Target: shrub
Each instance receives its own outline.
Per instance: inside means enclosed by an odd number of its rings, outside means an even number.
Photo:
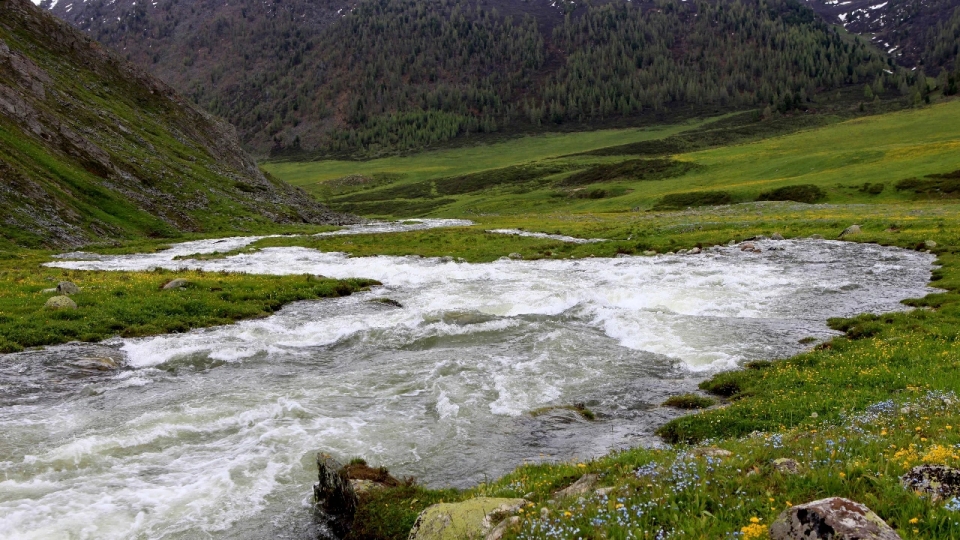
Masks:
[[[715,404],[716,401],[708,397],[692,394],[685,394],[681,395],[672,396],[663,403],[663,406],[679,408],[680,409],[700,409],[707,408]]]
[[[824,199],[827,195],[820,187],[810,184],[796,185],[786,186],[762,193],[758,197],[757,201],[791,201],[805,203],[814,203]]]
[[[733,198],[728,192],[722,191],[700,191],[698,192],[691,192],[671,194],[665,196],[652,208],[655,210],[669,210],[682,209],[690,207],[708,206],[729,204],[733,202]]]

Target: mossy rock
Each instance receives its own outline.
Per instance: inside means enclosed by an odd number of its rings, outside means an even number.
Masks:
[[[410,540],[459,540],[483,538],[501,521],[515,513],[528,502],[524,499],[480,497],[457,503],[442,503],[433,505],[425,509],[418,517],[410,534]]]
[[[74,310],[78,309],[77,303],[67,296],[63,295],[59,296],[55,296],[48,299],[45,304],[45,309],[56,310]]]

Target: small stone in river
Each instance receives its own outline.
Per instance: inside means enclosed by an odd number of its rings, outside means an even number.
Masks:
[[[746,242],[740,245],[741,252],[742,251],[751,251],[755,249],[756,249],[756,245],[750,242]]]
[[[642,255],[647,256],[653,256],[657,254],[657,252],[652,250],[646,250],[642,252]]]
[[[508,256],[509,259],[516,260],[522,260],[523,256],[519,253],[513,252],[515,253],[510,253]]]
[[[688,254],[700,254],[701,252],[701,248],[697,247],[693,247],[695,248],[691,248],[688,252]]]
[[[447,263],[452,262],[454,260],[452,256],[444,256],[439,258],[439,262],[443,263]]]
[[[63,295],[67,295],[76,294],[80,293],[80,288],[72,282],[66,281],[59,282],[55,291]]]
[[[851,235],[859,234],[862,233],[860,225],[855,224],[850,226],[845,229],[840,233],[839,238],[844,238]]]
[[[901,484],[910,491],[930,496],[933,501],[960,496],[960,470],[948,466],[927,464],[914,467],[901,477]]]
[[[784,237],[778,232],[776,232],[771,235],[770,239],[773,240],[777,241],[784,240]]]
[[[775,540],[902,540],[900,536],[876,514],[864,505],[848,499],[837,497],[831,497],[792,507],[782,512],[770,527],[770,539]]]
[[[182,289],[188,287],[191,283],[185,279],[181,278],[177,278],[163,285],[162,289],[165,290]]]
[[[66,309],[67,310],[76,310],[78,307],[74,301],[67,296],[61,296],[55,296],[50,298],[46,301],[45,306],[47,309],[56,310]]]
[[[799,474],[799,464],[796,460],[788,458],[779,458],[772,461],[772,464],[776,471],[787,474]]]

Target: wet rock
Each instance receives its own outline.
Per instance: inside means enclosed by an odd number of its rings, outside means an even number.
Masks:
[[[740,245],[740,250],[743,251],[750,251],[756,249],[756,247],[754,243],[748,242],[744,243]]]
[[[677,256],[678,255],[684,255],[688,253],[688,250],[684,249],[680,249],[676,251]]]
[[[844,238],[848,236],[859,234],[862,232],[859,225],[854,224],[848,227],[841,232],[838,238]]]
[[[349,480],[346,469],[343,465],[326,453],[318,453],[317,457],[318,475],[318,483],[314,485],[314,513],[315,519],[329,530],[335,538],[343,538],[349,531],[352,526],[357,508],[358,498]]]
[[[119,369],[123,365],[124,361],[123,354],[119,351],[105,347],[92,349],[88,354],[77,357],[66,362],[73,367],[88,371],[110,371]]]
[[[686,253],[691,254],[700,254],[702,250],[698,247],[693,247],[695,248],[692,248]]]
[[[370,302],[375,303],[391,306],[398,308],[402,308],[404,306],[399,302],[389,298],[375,298],[370,300]]]
[[[76,294],[80,293],[80,288],[75,284],[71,282],[67,281],[59,282],[55,290],[59,293],[63,295],[69,295]]]
[[[595,474],[586,474],[569,486],[558,491],[554,495],[558,498],[563,498],[581,495],[590,491],[593,490],[599,479],[599,476]]]
[[[939,465],[921,465],[912,468],[901,477],[901,484],[906,488],[917,493],[930,496],[934,501],[953,497],[960,496],[960,469]]]
[[[800,469],[799,463],[796,460],[788,458],[779,458],[772,461],[773,468],[777,471],[786,474],[798,474]]]
[[[771,235],[770,239],[772,240],[779,241],[784,240],[784,237],[778,232],[776,232]]]
[[[809,238],[813,240],[823,240],[824,238],[824,236],[819,234],[814,234],[809,237]]]
[[[444,256],[439,258],[439,262],[443,263],[447,263],[455,261],[453,260],[455,259],[451,256]]]
[[[55,296],[48,299],[45,304],[45,308],[53,310],[60,310],[64,309],[69,310],[76,310],[78,307],[74,301],[67,296],[61,296]]]
[[[837,497],[831,497],[792,507],[784,511],[770,527],[770,539],[778,540],[901,540],[900,536],[877,515],[864,505],[848,499]]]
[[[515,253],[510,253],[508,256],[509,259],[516,260],[522,260],[523,256],[519,253],[513,252]]]
[[[499,529],[500,524],[529,503],[526,499],[517,499],[480,497],[457,503],[443,503],[432,505],[421,512],[409,534],[408,540],[455,540],[477,538],[498,538],[490,536]],[[510,525],[509,522],[499,533],[501,537]]]
[[[702,447],[694,450],[693,453],[695,456],[706,457],[711,457],[724,458],[733,456],[732,452],[727,450],[716,447]]]
[[[647,256],[653,256],[657,254],[657,252],[652,250],[644,250],[642,253],[642,255]]]
[[[187,288],[191,283],[187,280],[182,278],[178,278],[169,282],[162,286],[162,290],[169,290],[182,289]]]

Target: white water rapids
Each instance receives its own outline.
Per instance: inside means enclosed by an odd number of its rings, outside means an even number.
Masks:
[[[525,460],[589,458],[618,447],[654,443],[652,429],[677,413],[656,406],[669,395],[692,390],[707,373],[753,359],[785,357],[801,350],[798,339],[833,335],[823,323],[828,317],[903,309],[900,299],[926,295],[932,255],[872,245],[825,241],[761,241],[762,254],[722,247],[700,255],[568,260],[512,261],[471,264],[416,257],[351,257],[301,248],[271,248],[218,260],[172,260],[175,256],[243,247],[250,239],[192,242],[158,254],[90,257],[55,263],[64,268],[126,270],[166,267],[273,274],[315,274],[378,279],[385,286],[347,298],[298,302],[268,318],[181,334],[107,342],[123,353],[128,367],[118,372],[78,375],[54,367],[86,353],[86,346],[68,345],[0,357],[0,426],[0,537],[15,539],[80,538],[307,538],[311,534],[309,508],[315,451],[324,450],[344,459],[356,456],[432,485],[467,485],[503,474]],[[600,415],[589,423],[566,410],[531,418],[531,409],[583,402]],[[403,308],[369,301],[383,296],[399,302]]]

